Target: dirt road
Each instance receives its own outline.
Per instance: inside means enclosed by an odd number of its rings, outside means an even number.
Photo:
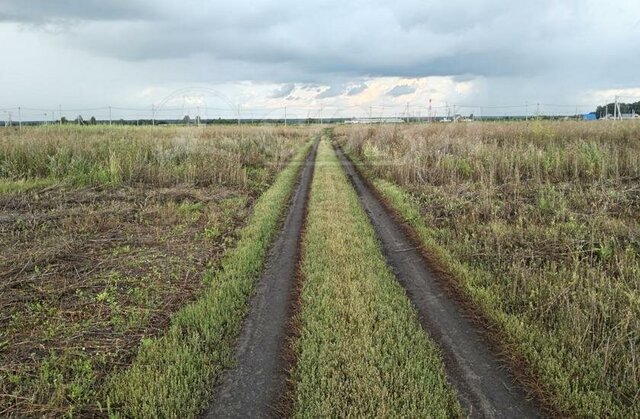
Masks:
[[[422,325],[426,331],[442,350],[448,378],[458,393],[461,404],[471,417],[518,418],[538,417],[542,414],[526,396],[506,370],[504,366],[492,352],[483,338],[479,329],[461,314],[461,310],[436,281],[433,273],[415,245],[405,234],[401,226],[385,208],[352,164],[340,149],[336,149],[337,154],[369,217],[381,241],[384,255],[398,280],[406,290],[409,297],[418,311]]]
[[[237,343],[236,356],[236,366],[225,373],[223,380],[216,389],[214,399],[204,417],[211,418],[254,418],[278,416],[278,403],[286,389],[286,364],[283,354],[286,343],[292,296],[299,259],[299,243],[313,172],[318,143],[316,141],[303,168],[289,207],[281,232],[270,250],[265,269],[256,286],[256,292],[251,301],[249,310]]]

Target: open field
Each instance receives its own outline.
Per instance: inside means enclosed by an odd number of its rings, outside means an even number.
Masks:
[[[228,126],[206,127],[47,127],[0,130],[0,416],[149,417],[283,416],[536,417],[546,414],[580,417],[632,417],[640,415],[640,129],[637,122],[529,122],[373,125],[306,128]]]
[[[340,144],[355,159],[388,202],[418,234],[428,252],[453,276],[474,306],[497,327],[502,346],[529,364],[530,380],[558,410],[572,415],[631,417],[640,413],[640,229],[640,123],[547,123],[531,122],[342,128],[335,130]]]
[[[223,127],[201,129],[163,129],[108,127],[45,127],[34,129],[0,131],[0,354],[0,415],[97,415],[100,402],[104,408],[107,378],[131,363],[140,343],[165,332],[174,313],[204,293],[213,278],[221,257],[238,242],[240,227],[244,226],[257,200],[309,138],[303,130]]]

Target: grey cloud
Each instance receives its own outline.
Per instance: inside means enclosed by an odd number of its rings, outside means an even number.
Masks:
[[[334,97],[339,96],[344,93],[344,87],[340,85],[333,85],[321,92],[316,96],[317,99],[321,99]]]
[[[66,59],[71,61],[54,69],[56,80],[64,80],[68,71],[92,61],[95,73],[107,72],[99,64],[109,62],[114,72],[108,74],[114,81],[136,79],[143,83],[142,71],[156,83],[214,83],[238,80],[295,84],[299,89],[316,89],[320,86],[331,86],[322,91],[314,90],[320,99],[361,93],[367,86],[362,81],[382,76],[401,77],[448,76],[457,81],[482,80],[489,86],[507,89],[506,96],[513,93],[514,85],[504,80],[531,81],[520,90],[530,92],[561,92],[568,97],[601,87],[634,87],[640,84],[640,43],[620,41],[620,28],[624,28],[624,39],[640,39],[640,25],[632,12],[637,0],[620,0],[619,8],[602,8],[596,0],[544,0],[507,5],[503,0],[450,0],[447,4],[412,0],[385,1],[381,0],[312,0],[303,3],[290,0],[244,0],[208,2],[189,0],[178,2],[167,0],[0,0],[0,30],[6,42],[21,46],[26,33],[14,26],[40,29],[38,42],[20,48],[56,52],[57,63]],[[55,37],[41,31],[48,25],[73,25],[72,29],[60,31]],[[0,84],[11,85],[7,75]],[[8,40],[8,30],[16,30]]]
[[[288,84],[286,84],[277,89],[273,91],[269,97],[272,98],[284,98],[288,97],[292,93],[296,86],[292,83]]]
[[[386,92],[386,95],[394,97],[398,97],[410,94],[416,92],[417,88],[412,86],[406,85],[398,85],[393,87],[393,88]]]
[[[332,79],[356,79],[369,76],[423,77],[433,75],[503,77],[549,74],[557,70],[568,76],[577,71],[596,71],[588,63],[601,38],[595,29],[585,35],[587,14],[574,11],[581,2],[569,0],[567,17],[559,20],[558,4],[549,0],[506,8],[502,0],[485,0],[470,4],[464,0],[453,0],[451,5],[443,5],[415,0],[404,0],[391,4],[377,0],[366,3],[360,0],[345,4],[336,0],[323,1],[323,6],[312,17],[305,13],[305,7],[290,0],[280,2],[239,0],[234,3],[220,3],[210,9],[193,0],[187,1],[180,7],[165,1],[156,1],[151,8],[164,19],[132,22],[126,18],[141,16],[143,1],[108,3],[91,0],[75,11],[70,0],[59,0],[60,11],[55,11],[51,1],[35,0],[36,16],[82,16],[103,22],[107,16],[116,22],[79,28],[69,44],[95,53],[130,61],[185,59],[198,55],[205,55],[216,61],[234,62],[255,69],[252,79],[267,81],[313,81],[334,86]],[[640,45],[633,44],[618,52],[614,60],[626,60],[627,67],[640,65]],[[260,67],[288,67],[296,79],[274,78]],[[12,12],[19,11],[18,0],[8,0]],[[112,39],[127,39],[126,43],[113,44]],[[336,91],[328,90],[321,97],[331,97]],[[564,56],[568,51],[574,55],[570,63]],[[579,49],[582,44],[594,45],[590,48]],[[640,28],[629,30],[640,36]],[[581,24],[571,23],[573,19],[582,19]],[[325,13],[332,18],[320,19]],[[558,40],[549,44],[550,37]],[[572,30],[563,32],[566,26]]]
[[[349,88],[346,93],[349,96],[355,96],[365,91],[368,87],[367,83],[362,83],[355,86]]]
[[[62,22],[72,20],[91,20],[106,21],[150,18],[155,15],[153,3],[144,1],[112,0],[108,1],[100,0],[84,0],[80,1],[70,0],[3,0],[0,4],[0,22],[14,22],[38,25],[41,24]]]

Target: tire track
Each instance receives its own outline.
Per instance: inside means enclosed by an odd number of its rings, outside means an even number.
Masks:
[[[287,362],[284,356],[286,349],[293,292],[300,254],[299,241],[302,230],[318,145],[316,141],[303,167],[282,228],[268,255],[264,271],[256,285],[256,291],[251,300],[250,306],[237,342],[235,367],[225,373],[221,382],[215,390],[213,402],[204,414],[205,418],[259,418],[279,416],[278,405],[287,389]]]
[[[543,414],[533,401],[529,400],[512,375],[506,371],[505,366],[491,350],[480,329],[464,316],[456,303],[436,280],[435,276],[413,241],[404,233],[403,228],[393,217],[340,148],[334,147],[339,159],[380,239],[385,257],[389,265],[418,311],[423,327],[442,351],[448,379],[457,391],[461,404],[470,417],[513,418],[541,417]]]

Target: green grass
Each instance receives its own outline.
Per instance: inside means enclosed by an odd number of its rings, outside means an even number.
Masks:
[[[209,400],[214,381],[219,378],[222,371],[232,365],[233,345],[241,326],[254,285],[262,269],[267,250],[277,230],[281,216],[292,190],[301,166],[309,150],[307,145],[278,176],[274,184],[258,199],[247,225],[241,231],[237,246],[226,253],[220,264],[220,268],[206,277],[209,287],[196,302],[185,307],[175,314],[166,333],[159,338],[143,340],[133,364],[126,370],[112,379],[109,385],[107,406],[112,415],[131,417],[197,417]]]
[[[295,344],[297,362],[293,374],[296,386],[294,400],[295,415],[299,417],[442,417],[461,416],[461,411],[454,393],[447,384],[440,355],[421,327],[416,312],[386,264],[374,232],[328,141],[323,141],[320,145],[311,193],[306,231],[304,237],[303,269],[304,281],[301,293],[300,338]]]
[[[640,344],[640,209],[638,197],[640,173],[640,124],[633,122],[616,124],[558,123],[462,124],[447,126],[440,124],[394,128],[339,130],[340,142],[391,205],[420,236],[426,248],[457,278],[463,291],[500,330],[506,346],[529,362],[548,400],[560,411],[582,417],[635,417],[640,415],[640,359],[637,355]]]
[[[27,192],[32,190],[43,189],[47,187],[55,185],[60,182],[55,179],[47,178],[40,179],[31,179],[27,180],[23,179],[19,180],[12,180],[0,179],[0,194],[7,194],[14,193]]]

